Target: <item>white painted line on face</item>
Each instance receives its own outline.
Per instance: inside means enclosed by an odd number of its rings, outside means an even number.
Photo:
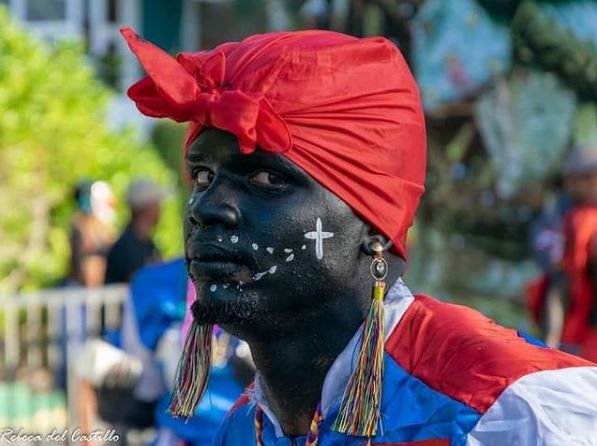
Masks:
[[[230,284],[226,283],[222,285],[223,289],[225,289],[229,288]]]
[[[259,248],[258,244],[254,243],[252,243],[252,245],[251,245],[253,250],[257,251]]]
[[[261,279],[261,278],[267,274],[268,274],[268,271],[263,272],[257,273],[253,276],[253,278],[256,282],[257,281]]]
[[[271,267],[268,271],[270,274],[274,274],[277,270],[277,266],[275,265]]]
[[[273,254],[274,252],[274,248],[270,247],[267,247],[266,249],[269,254]]]
[[[289,262],[293,260],[294,258],[294,254],[290,254],[286,259],[286,262]]]
[[[334,233],[328,232],[323,231],[321,219],[317,217],[316,226],[316,230],[305,233],[304,237],[311,240],[315,240],[315,250],[317,259],[320,260],[322,259],[324,254],[323,247],[323,240],[331,238],[334,236]]]
[[[232,244],[237,244],[239,239],[237,235],[234,235],[230,237],[232,238],[230,239]]]
[[[285,247],[284,252],[288,254],[293,252],[293,249],[287,248],[286,249]]]

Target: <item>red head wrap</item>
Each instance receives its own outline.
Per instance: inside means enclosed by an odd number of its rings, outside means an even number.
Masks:
[[[406,231],[411,224],[424,187],[426,150],[425,123],[417,87],[405,61],[395,46],[384,38],[357,38],[329,31],[284,32],[256,35],[239,42],[224,43],[211,51],[179,54],[175,59],[157,47],[139,37],[129,28],[121,32],[149,75],[129,88],[128,94],[143,114],[154,117],[165,117],[190,124],[187,147],[204,127],[214,127],[236,134],[242,153],[252,153],[256,148],[282,154],[343,200],[360,216],[391,239],[398,254],[405,257]]]

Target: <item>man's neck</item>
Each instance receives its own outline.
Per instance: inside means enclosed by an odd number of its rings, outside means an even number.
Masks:
[[[260,375],[260,383],[268,404],[278,419],[285,434],[292,436],[303,435],[308,432],[310,423],[320,399],[324,381],[329,368],[357,331],[363,319],[363,310],[355,306],[351,311],[346,308],[346,300],[336,308],[330,308],[292,335],[277,339],[249,342],[253,358]]]

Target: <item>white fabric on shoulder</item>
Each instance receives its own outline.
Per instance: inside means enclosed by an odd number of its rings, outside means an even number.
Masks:
[[[597,366],[595,367],[577,367],[537,372],[524,376],[509,386],[479,420],[476,426],[468,435],[466,446],[597,446]]]

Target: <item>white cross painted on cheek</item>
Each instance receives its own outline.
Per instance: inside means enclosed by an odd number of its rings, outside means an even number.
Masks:
[[[315,250],[317,259],[321,260],[323,257],[323,240],[331,238],[335,235],[331,232],[324,232],[322,229],[322,223],[320,218],[317,218],[316,227],[315,231],[308,232],[304,234],[305,239],[315,240]]]

